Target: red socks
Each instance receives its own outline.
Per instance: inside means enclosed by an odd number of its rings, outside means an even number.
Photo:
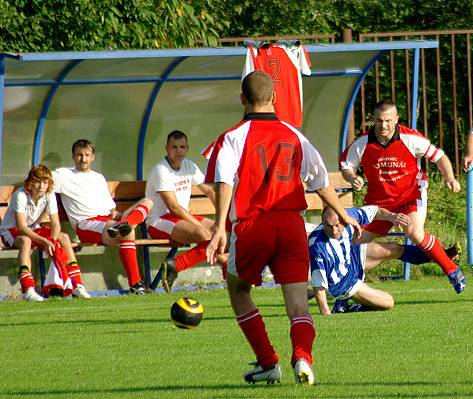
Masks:
[[[176,270],[178,273],[182,271],[190,268],[206,260],[206,248],[209,241],[205,241],[200,243],[193,248],[175,258],[176,266]]]
[[[447,274],[457,269],[457,265],[449,258],[444,249],[440,243],[437,238],[428,232],[426,232],[423,240],[419,246],[427,255],[431,259],[439,265],[442,269],[445,274]]]
[[[129,225],[137,225],[142,223],[146,218],[149,212],[149,209],[144,205],[140,205],[133,209],[128,216],[124,219],[122,220],[127,221]]]
[[[307,314],[303,316],[295,317],[291,320],[290,334],[293,351],[291,359],[291,364],[293,367],[298,359],[303,358],[312,366],[312,348],[316,333],[311,316]]]
[[[66,265],[67,271],[74,287],[78,285],[82,285],[81,273],[80,268],[76,261],[72,261]]]
[[[35,283],[32,275],[30,271],[29,270],[24,272],[20,272],[19,277],[21,288],[21,292],[24,293],[30,288],[35,286]]]
[[[257,308],[247,313],[236,317],[236,320],[248,341],[255,354],[258,364],[264,368],[269,367],[277,363],[279,359],[272,346],[268,337],[263,320]]]
[[[119,251],[119,255],[126,272],[129,284],[131,286],[135,285],[137,282],[141,281],[137,259],[135,241],[125,240],[120,242]]]

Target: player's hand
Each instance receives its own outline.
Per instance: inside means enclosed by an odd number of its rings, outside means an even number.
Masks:
[[[210,240],[207,246],[206,253],[207,260],[210,265],[215,264],[219,255],[223,255],[226,247],[227,241],[227,236],[225,231],[217,229],[214,225],[214,231]]]
[[[117,211],[114,211],[112,215],[111,213],[111,218],[116,221],[120,221],[122,217],[122,213]]]
[[[48,240],[49,239],[44,239],[43,246],[44,244],[44,249],[48,254],[51,258],[53,256],[55,248],[54,243]]]
[[[462,161],[463,170],[466,172],[473,166],[473,156],[470,156],[468,155],[464,157]]]
[[[410,220],[409,216],[402,213],[394,213],[393,216],[393,220],[390,221],[396,226],[406,226],[409,224]]]
[[[355,236],[358,240],[361,237],[362,229],[357,220],[349,216],[344,220],[345,224],[349,224],[353,226],[355,231]]]
[[[461,189],[460,183],[453,177],[445,179],[446,184],[449,189],[455,193],[458,193]]]
[[[363,188],[365,183],[363,178],[361,176],[355,175],[350,178],[348,182],[350,183],[352,187],[355,191],[359,191]]]

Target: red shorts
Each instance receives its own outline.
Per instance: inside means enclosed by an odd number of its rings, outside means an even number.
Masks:
[[[262,283],[261,274],[266,265],[268,265],[277,283],[284,284],[303,282],[308,282],[309,260],[307,238],[304,221],[299,212],[295,211],[275,211],[262,214],[255,218],[234,224],[230,240],[228,272],[235,275],[251,284],[258,285]]]
[[[4,246],[9,247],[13,247],[14,242],[16,238],[20,235],[17,228],[11,228],[6,231],[1,233],[1,238]],[[34,232],[42,237],[46,238],[51,237],[51,229],[48,227],[41,227],[34,230]],[[41,248],[43,247],[34,241],[32,241],[32,248]]]
[[[170,214],[166,214],[154,221],[151,221],[147,228],[148,233],[151,238],[158,239],[170,239],[173,230],[176,223],[184,219]],[[201,221],[205,219],[205,218],[201,216],[193,215],[197,220]]]
[[[407,215],[413,212],[421,212],[426,213],[427,204],[425,200],[417,199],[419,200],[411,200],[400,206],[396,208],[388,209],[390,212],[399,213],[403,213]],[[387,235],[393,226],[391,222],[380,220],[374,220],[369,224],[363,227],[363,229],[373,233],[383,235]]]
[[[76,227],[76,232],[78,237],[81,242],[86,243],[94,243],[99,245],[103,244],[102,239],[102,234],[105,228],[106,223],[114,219],[109,216],[97,216],[84,220],[80,221]]]

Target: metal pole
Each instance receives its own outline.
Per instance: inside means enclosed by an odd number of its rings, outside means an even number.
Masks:
[[[5,83],[5,57],[0,56],[0,176],[4,175],[3,174],[3,128],[4,108]]]
[[[466,188],[467,198],[467,256],[467,261],[470,266],[473,266],[473,170],[471,167],[467,173],[467,184]]]

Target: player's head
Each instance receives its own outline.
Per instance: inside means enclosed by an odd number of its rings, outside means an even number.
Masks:
[[[329,238],[337,239],[341,238],[345,225],[341,222],[337,213],[330,206],[326,206],[322,212],[322,222],[324,231]]]
[[[384,100],[377,103],[374,110],[374,125],[375,133],[378,139],[385,140],[389,140],[394,135],[396,126],[398,122],[399,117],[396,105],[393,102]]]
[[[179,169],[182,162],[185,158],[187,154],[189,147],[187,140],[187,136],[183,132],[178,130],[174,130],[168,135],[165,149],[167,154],[166,157],[172,168]]]
[[[76,169],[81,170],[79,171],[85,172],[90,171],[91,165],[95,158],[95,150],[93,144],[89,140],[85,139],[80,139],[75,142],[72,146],[72,158],[74,161]]]
[[[53,188],[53,180],[51,171],[46,166],[42,165],[38,165],[31,168],[24,183],[25,190],[31,193],[34,192],[40,195],[52,192]]]
[[[242,104],[245,105],[263,107],[272,107],[274,102],[274,82],[270,75],[262,71],[253,71],[244,78],[242,82],[242,92],[241,96]]]

